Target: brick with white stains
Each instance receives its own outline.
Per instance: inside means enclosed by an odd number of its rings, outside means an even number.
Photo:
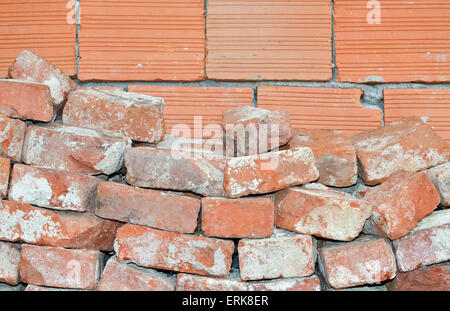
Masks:
[[[433,183],[441,198],[440,204],[444,206],[450,206],[450,162],[431,168],[424,172],[429,176]]]
[[[0,197],[4,199],[7,195],[9,182],[11,166],[10,160],[8,158],[4,158],[0,157]]]
[[[19,282],[19,272],[20,256],[20,252],[17,248],[13,243],[5,242],[0,242],[0,283],[6,283],[12,285],[17,285]]]
[[[248,290],[251,291],[314,291],[321,291],[321,286],[319,278],[315,275],[309,277],[299,278],[295,278],[277,279],[265,281],[258,281],[248,282]]]
[[[0,151],[0,156],[8,158],[13,161],[20,162],[22,158],[22,149],[24,140],[25,132],[27,127],[26,123],[20,120],[7,117],[3,115],[0,115],[0,142],[1,146]]]
[[[209,277],[183,273],[179,273],[177,276],[177,280],[176,289],[178,291],[246,291],[247,287],[246,283],[241,281],[238,276],[234,277],[226,278],[219,278]]]

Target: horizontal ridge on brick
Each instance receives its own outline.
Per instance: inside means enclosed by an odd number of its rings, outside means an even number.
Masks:
[[[115,90],[85,89],[74,91],[70,93],[62,115],[62,120],[64,125],[76,126],[98,130],[105,130],[110,131],[139,142],[158,143],[164,136],[164,100],[161,98],[140,94]]]
[[[103,182],[98,185],[97,202],[97,206],[95,212],[99,217],[151,227],[159,229],[182,233],[193,233],[197,226],[197,222],[200,209],[200,200],[198,199],[171,193],[166,193],[154,190],[137,188],[110,182]]]

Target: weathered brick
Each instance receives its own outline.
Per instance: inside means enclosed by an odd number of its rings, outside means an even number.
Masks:
[[[223,114],[221,125],[224,130],[227,141],[227,145],[234,145],[237,156],[244,156],[263,153],[286,144],[292,137],[292,131],[289,113],[281,111],[274,111],[248,106],[242,106],[226,110]]]
[[[52,101],[49,87],[45,84],[35,83],[18,80],[10,80],[0,79],[0,113],[9,117],[31,120],[47,122],[51,121],[54,114]]]
[[[178,273],[177,277],[176,290],[179,291],[246,291],[247,287],[246,283],[241,281],[239,278],[230,278],[226,279],[222,278],[217,278],[194,275],[182,273]]]
[[[164,135],[164,131],[163,110],[164,100],[160,98],[128,92],[111,90],[87,89],[71,92],[63,112],[62,119],[64,125],[75,126],[97,130],[106,130],[117,133],[125,137],[130,138],[135,141],[153,143],[161,141]]]
[[[51,126],[43,127],[33,125],[28,127],[26,132],[22,158],[25,163],[44,168],[56,169],[91,174],[113,174],[122,168],[125,149],[128,143],[125,139],[107,134],[88,129],[51,124]]]
[[[11,164],[9,159],[0,157],[0,194],[1,198],[5,199],[8,191],[8,188],[10,173]]]
[[[57,292],[76,291],[93,291],[91,290],[76,289],[66,288],[62,288],[50,287],[28,284],[25,289],[25,291],[40,292]]]
[[[434,212],[420,221],[418,225],[407,235],[393,242],[399,270],[403,272],[414,270],[423,265],[429,265],[450,260],[450,210],[442,210]]]
[[[0,242],[0,283],[3,282],[12,285],[17,285],[19,282],[19,273],[20,255],[20,251],[12,243],[4,242]]]
[[[21,161],[22,153],[22,148],[24,140],[25,132],[27,127],[26,123],[20,120],[9,118],[0,114],[0,156],[9,158],[14,161],[19,162]]]
[[[360,175],[367,185],[375,185],[385,180],[396,171],[403,170],[413,172],[421,170],[450,161],[450,146],[432,130],[431,126],[423,122],[420,118],[414,117],[410,117],[392,123],[378,129],[372,130],[356,135],[351,138],[360,164]]]
[[[100,251],[67,249],[54,247],[27,245],[23,245],[21,251],[20,274],[23,282],[29,284],[40,285],[52,287],[83,289],[94,289],[100,277],[104,256]]]
[[[208,159],[218,159],[226,157],[234,157],[234,150],[227,150],[225,142],[223,140],[209,139],[198,139],[194,138],[180,137],[169,135],[165,135],[163,141],[156,144],[156,148],[161,149],[175,150],[183,152],[190,153],[192,157],[197,156],[202,156]]]
[[[425,171],[425,172],[430,178],[439,194],[441,198],[440,204],[444,206],[450,206],[450,162],[431,168]]]
[[[36,205],[42,207],[60,210],[69,210],[82,212],[86,211],[93,212],[94,210],[95,198],[98,184],[101,182],[101,179],[79,173],[68,172],[59,170],[47,169],[19,164],[14,164],[12,171],[9,192],[9,199],[15,201]]]
[[[356,154],[350,141],[341,131],[331,130],[309,129],[295,129],[293,132],[293,138],[288,145],[289,148],[302,147],[308,147],[312,149],[316,162],[316,166],[319,171],[320,178],[317,182],[328,186],[339,187],[347,187],[356,184],[358,175]]]
[[[174,291],[176,283],[174,277],[170,277],[162,273],[150,269],[146,269],[119,262],[117,261],[115,257],[111,257],[108,261],[102,273],[100,280],[96,289],[98,291]]]
[[[314,268],[316,256],[316,251],[315,240],[310,236],[284,232],[278,229],[272,237],[264,239],[243,239],[239,241],[238,247],[239,263],[241,279],[246,280],[255,280],[281,278],[300,277],[311,276],[314,272]]]
[[[401,272],[397,273],[396,278],[386,284],[389,290],[394,291],[450,291],[450,263],[445,263],[445,264],[423,267],[413,271],[407,272]]]
[[[117,230],[122,224],[117,222],[101,219],[90,213],[64,212],[57,212],[45,209],[34,207],[28,204],[3,200],[0,204],[0,220],[0,240],[60,247],[75,248],[97,249],[107,251],[112,250],[115,236]]]
[[[274,203],[268,198],[256,198],[236,199],[214,198],[204,198],[201,200],[202,208],[201,223],[202,235],[226,238],[262,238],[271,236],[274,229]]]
[[[371,284],[394,278],[396,274],[396,260],[389,241],[385,239],[372,236],[362,235],[351,242],[326,242],[319,250],[319,264],[320,270],[329,285],[334,288],[338,289],[367,284]]]
[[[251,291],[321,291],[321,286],[319,278],[315,275],[314,275],[310,277],[300,278],[294,278],[278,279],[266,281],[260,281],[248,282],[248,290]]]
[[[186,191],[191,191],[206,196],[223,196],[223,175],[222,170],[218,168],[210,161],[203,157],[192,157],[185,153],[175,153],[169,150],[141,147],[127,149],[125,156],[125,165],[127,169],[127,182],[134,186],[143,187],[175,190]]]
[[[77,87],[76,83],[70,79],[71,78],[53,65],[53,64],[42,57],[37,55],[31,51],[27,50],[23,50],[17,57],[14,62],[10,67],[8,73],[8,77],[12,79],[23,80],[29,82],[33,82],[45,84],[49,87],[53,103],[56,109],[61,108],[64,104],[69,93]]]
[[[319,173],[315,165],[315,160],[311,149],[307,147],[300,147],[290,150],[286,150],[251,156],[231,158],[227,160],[224,172],[224,179],[223,183],[225,190],[225,195],[231,198],[235,198],[251,194],[261,194],[280,190],[288,187],[307,183],[318,179]]]
[[[309,235],[313,235],[329,239],[344,241],[350,241],[357,237],[362,230],[366,219],[370,217],[371,213],[371,206],[367,202],[363,201],[344,193],[332,190],[321,185],[313,184],[309,184],[302,187],[293,187],[276,193],[275,198],[275,223],[277,227],[296,232]]]
[[[364,200],[372,205],[372,216],[366,221],[364,232],[383,236],[393,240],[397,239],[405,235],[416,226],[419,221],[438,207],[440,199],[438,194],[429,177],[424,172],[413,173],[402,171],[398,171],[392,175],[384,182],[380,185],[376,187],[368,189],[364,192]]]
[[[118,230],[114,248],[117,255],[118,261],[129,262],[133,262],[140,266],[153,268],[204,275],[223,277],[227,276],[230,270],[232,257],[234,250],[234,243],[230,241],[176,233],[157,230],[141,226],[132,225],[126,224]]]
[[[96,214],[101,217],[155,228],[165,230],[182,233],[193,233],[197,226],[197,221],[200,209],[200,200],[180,195],[161,192],[153,190],[136,188],[109,182],[102,182],[98,187]]]

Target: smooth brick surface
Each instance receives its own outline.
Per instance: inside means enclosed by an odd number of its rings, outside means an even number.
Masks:
[[[315,244],[314,240],[311,236],[287,233],[278,230],[272,237],[265,239],[243,239],[239,241],[238,247],[239,263],[241,279],[246,280],[256,280],[280,278],[301,277],[313,275],[316,256]]]
[[[28,245],[23,245],[21,251],[20,274],[24,283],[54,287],[82,289],[94,289],[100,277],[104,256],[100,251],[86,250],[76,250],[51,247]]]
[[[175,288],[175,278],[150,269],[145,269],[123,263],[117,261],[115,257],[111,257],[108,261],[102,273],[101,278],[96,289],[98,291],[173,291]]]
[[[125,137],[136,141],[152,143],[156,143],[163,139],[164,131],[164,124],[163,117],[164,103],[163,99],[134,93],[112,90],[102,90],[88,89],[86,90],[78,90],[71,93],[65,106],[62,118],[64,125],[75,126],[97,130],[106,130],[117,133]]]
[[[268,198],[231,199],[219,198],[203,198],[201,202],[202,206],[201,225],[203,235],[227,238],[262,238],[271,236],[273,232],[274,222],[274,203]]]
[[[173,2],[163,2],[155,0],[145,1],[131,1],[120,3],[105,8],[102,0],[88,0],[81,3],[81,15],[82,25],[79,36],[80,48],[80,63],[79,76],[80,80],[113,80],[117,81],[146,80],[163,80],[186,81],[203,80],[204,76],[205,37],[204,2],[200,0],[184,0]]]
[[[241,281],[237,279],[231,279],[215,278],[188,274],[182,273],[177,274],[177,281],[176,290],[179,291],[246,291],[247,287],[246,283]]]
[[[8,191],[8,188],[10,173],[11,164],[9,159],[0,157],[0,194],[1,198],[5,199]]]
[[[450,144],[450,111],[449,107],[450,103],[450,89],[441,88],[443,89],[384,89],[384,103],[385,121],[387,125],[392,122],[405,117],[414,116],[422,117],[426,118],[428,123],[432,126],[436,133]]]
[[[0,283],[6,283],[12,285],[17,285],[19,282],[19,272],[20,256],[20,252],[14,244],[6,242],[0,242]]]
[[[316,275],[312,275],[314,276],[303,278],[295,278],[279,279],[264,281],[248,282],[248,290],[251,291],[321,291],[320,280]]]
[[[411,81],[426,82],[448,82],[450,78],[450,54],[446,40],[450,34],[450,26],[444,17],[450,15],[450,8],[446,0],[438,0],[431,3],[426,0],[411,1],[405,0],[394,0],[387,3],[382,1],[369,3],[365,0],[337,0],[334,4],[334,24],[336,55],[336,65],[338,69],[338,81],[363,83],[368,82],[407,82]],[[372,3],[378,3],[380,20],[377,22],[371,15],[378,7]]]
[[[233,0],[229,1],[217,0],[209,0],[207,4],[207,22],[206,26],[207,48],[206,68],[208,79],[224,80],[330,80],[332,75],[331,68],[331,0],[301,1],[271,1]]]
[[[234,244],[232,241],[209,238],[193,235],[180,234],[152,229],[141,226],[131,225],[124,225],[117,233],[114,249],[117,255],[117,260],[125,262],[133,262],[140,266],[203,275],[223,277],[227,276],[230,270],[232,256],[234,249]]]
[[[14,161],[19,162],[21,161],[22,153],[22,148],[24,140],[25,132],[27,127],[26,123],[20,120],[6,117],[7,116],[0,115],[0,156],[9,158]]]
[[[0,1],[0,10],[3,14],[0,26],[0,38],[2,42],[0,49],[0,77],[6,77],[9,67],[21,51],[25,49],[29,49],[54,63],[57,67],[62,69],[68,75],[76,75],[76,57],[75,53],[76,37],[76,28],[75,23],[68,23],[68,17],[71,22],[75,22],[74,13],[74,6],[69,5],[67,0],[56,0],[49,2],[45,0],[24,0],[19,2],[15,1]]]
[[[286,111],[289,113],[293,128],[320,129],[338,130],[343,132],[347,136],[353,135],[366,130],[377,128],[382,125],[382,111],[377,109],[368,108],[361,105],[360,100],[362,93],[361,89],[351,88],[320,88],[288,86],[267,86],[258,86],[257,107],[271,110]]]
[[[4,200],[1,201],[0,212],[0,240],[61,247],[76,248],[97,249],[107,251],[112,250],[117,229],[123,224],[116,222],[102,219],[90,213],[60,212],[34,207],[28,204]]]
[[[362,235],[354,241],[348,243],[338,242],[327,242],[319,250],[319,260],[320,270],[329,285],[335,289],[339,289],[344,288],[367,284],[371,284],[394,278],[396,274],[396,264],[395,257],[390,244],[386,239]]]
[[[216,133],[208,131],[208,125],[212,125],[216,128],[220,127],[223,112],[229,109],[241,106],[252,106],[253,96],[253,92],[252,88],[224,87],[203,87],[169,86],[130,85],[128,89],[131,92],[146,94],[147,95],[160,97],[164,99],[164,118],[166,133],[175,136],[179,136],[191,138],[209,138]],[[190,131],[186,133],[177,129],[176,125],[180,126],[181,123],[187,125]],[[195,117],[202,117],[201,121],[195,126]],[[196,128],[198,132],[194,132]]]
[[[200,209],[200,200],[180,195],[145,189],[136,188],[109,182],[103,182],[98,187],[96,214],[101,217],[141,225],[152,227],[159,229],[182,233],[193,233],[197,226],[197,221]]]

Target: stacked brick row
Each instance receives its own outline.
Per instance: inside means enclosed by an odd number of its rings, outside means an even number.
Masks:
[[[10,67],[8,79],[0,80],[1,146],[0,267],[0,282],[9,286],[27,285],[27,290],[83,289],[90,290],[308,290],[359,288],[363,286],[385,285],[392,289],[449,289],[450,210],[442,208],[450,205],[449,170],[450,146],[420,118],[409,118],[347,138],[339,130],[294,130],[288,113],[243,106],[224,111],[222,121],[223,141],[196,139],[197,148],[192,148],[192,141],[164,136],[164,102],[162,98],[116,90],[77,88],[70,78],[44,59],[30,52],[23,52]],[[249,138],[240,146],[234,130],[240,126],[244,127]],[[261,125],[280,127],[276,134],[264,136],[259,130]],[[252,141],[257,141],[257,149],[252,148]]]

